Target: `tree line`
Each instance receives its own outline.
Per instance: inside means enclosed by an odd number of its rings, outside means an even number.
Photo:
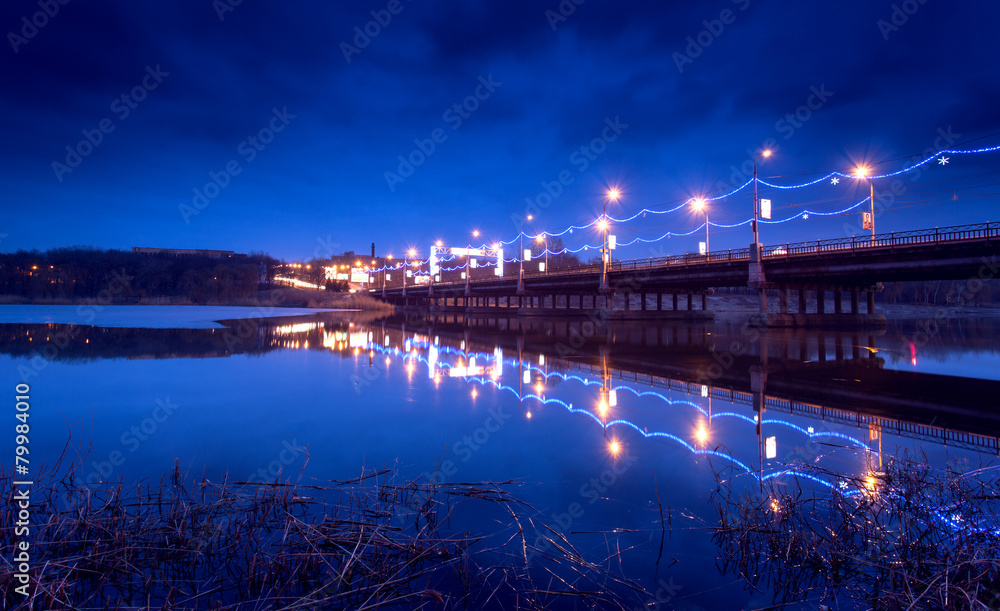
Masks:
[[[221,259],[201,255],[175,256],[160,253],[152,254],[78,246],[52,249],[42,252],[35,250],[0,254],[0,295],[30,299],[98,299],[112,303],[134,303],[146,298],[186,296],[194,303],[223,301],[249,296],[257,292],[263,284],[271,284],[278,261],[266,254],[257,252]]]

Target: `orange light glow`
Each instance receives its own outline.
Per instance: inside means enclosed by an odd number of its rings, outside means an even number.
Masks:
[[[707,202],[703,199],[699,198],[692,201],[692,207],[698,211],[702,211],[705,207]]]
[[[772,155],[772,151],[768,149],[767,149],[763,151],[762,154],[765,158],[769,157]]]
[[[620,453],[621,449],[620,445],[618,441],[612,441],[609,445],[609,449],[612,455],[616,456]]]
[[[620,192],[618,188],[613,188],[608,190],[607,196],[610,200],[615,201],[620,197]]]
[[[699,442],[703,444],[708,441],[708,432],[703,425],[699,425],[699,426],[696,432],[696,437]]]

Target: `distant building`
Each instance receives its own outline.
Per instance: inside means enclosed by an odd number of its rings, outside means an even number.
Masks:
[[[223,259],[221,258],[245,257],[246,255],[227,250],[195,249],[178,249],[160,248],[138,247],[132,247],[132,252],[140,254],[158,254],[177,257],[200,256]]]

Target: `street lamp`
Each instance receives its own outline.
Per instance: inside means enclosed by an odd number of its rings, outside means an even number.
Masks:
[[[465,266],[466,270],[465,277],[465,293],[468,297],[470,293],[471,265],[471,240],[468,244],[466,255],[466,262]],[[479,230],[475,230],[471,233],[473,238],[478,238],[480,234]]]
[[[526,215],[528,216],[520,221],[519,246],[519,254],[518,258],[519,262],[518,283],[517,289],[519,294],[523,294],[524,290],[523,275],[524,249],[523,251],[523,238],[524,234],[523,229],[523,224],[524,220],[533,221],[533,215]]]
[[[403,275],[402,279],[403,283],[403,295],[405,298],[407,285],[406,280],[406,275],[409,259],[416,258],[416,250],[413,248],[411,248],[404,254]]]
[[[705,229],[706,233],[705,248],[705,254],[707,259],[710,253],[709,244],[709,225],[707,203],[705,199],[698,198],[700,199],[694,199],[691,206],[697,211],[703,211],[705,216]]]
[[[754,246],[756,249],[759,242],[758,231],[758,218],[760,214],[759,199],[757,189],[757,159],[762,156],[766,158],[770,157],[773,152],[769,149],[765,149],[754,158],[753,172],[754,194],[754,216],[752,224],[754,241]]]
[[[546,276],[549,272],[548,251],[547,242],[544,234],[541,234],[536,237],[536,242],[542,244],[545,251],[545,272]]]
[[[607,202],[609,199],[613,202],[617,202],[621,192],[616,188],[612,188],[607,192],[607,196],[603,202],[602,216],[598,226],[602,229],[603,235],[602,262],[601,291],[606,293],[609,289],[607,274],[608,266],[610,262],[610,251],[608,247],[608,229],[609,227],[607,213]]]
[[[859,166],[855,171],[854,177],[860,179],[867,178],[870,185],[870,218],[871,240],[871,245],[875,246],[875,229],[874,206],[874,196],[873,181],[870,168],[866,166]]]

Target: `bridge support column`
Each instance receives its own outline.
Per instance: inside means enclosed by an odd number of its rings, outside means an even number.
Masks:
[[[624,296],[624,310],[629,312],[630,308],[631,294],[629,293],[625,293]]]
[[[702,311],[708,310],[707,309],[707,295],[706,293],[702,293],[701,306]]]
[[[687,302],[687,310],[689,311],[693,310],[693,294],[689,293],[686,294]]]
[[[869,290],[870,291],[866,291],[866,296],[867,314],[874,314],[875,312],[874,296],[874,292]]]
[[[817,314],[825,314],[825,295],[823,290],[816,290],[817,308]]]
[[[859,293],[857,289],[852,289],[850,292],[850,302],[851,314],[859,314]]]
[[[658,292],[656,296],[657,298],[657,303],[656,307],[657,311],[662,311],[662,293]]]
[[[641,305],[641,310],[646,312],[647,308],[647,297],[646,293],[642,292],[644,293],[640,293]]]
[[[842,314],[842,298],[843,294],[841,290],[837,289],[834,293],[834,314]]]
[[[767,311],[767,292],[765,288],[759,288],[760,304],[760,313],[766,315]]]
[[[800,288],[797,290],[798,298],[798,314],[804,314],[807,312],[807,308],[806,293],[805,289]]]
[[[788,307],[789,291],[786,287],[779,290],[779,305],[780,313],[784,314],[788,314]]]
[[[678,295],[676,292],[672,294],[672,309],[675,311],[679,310],[678,309]]]

